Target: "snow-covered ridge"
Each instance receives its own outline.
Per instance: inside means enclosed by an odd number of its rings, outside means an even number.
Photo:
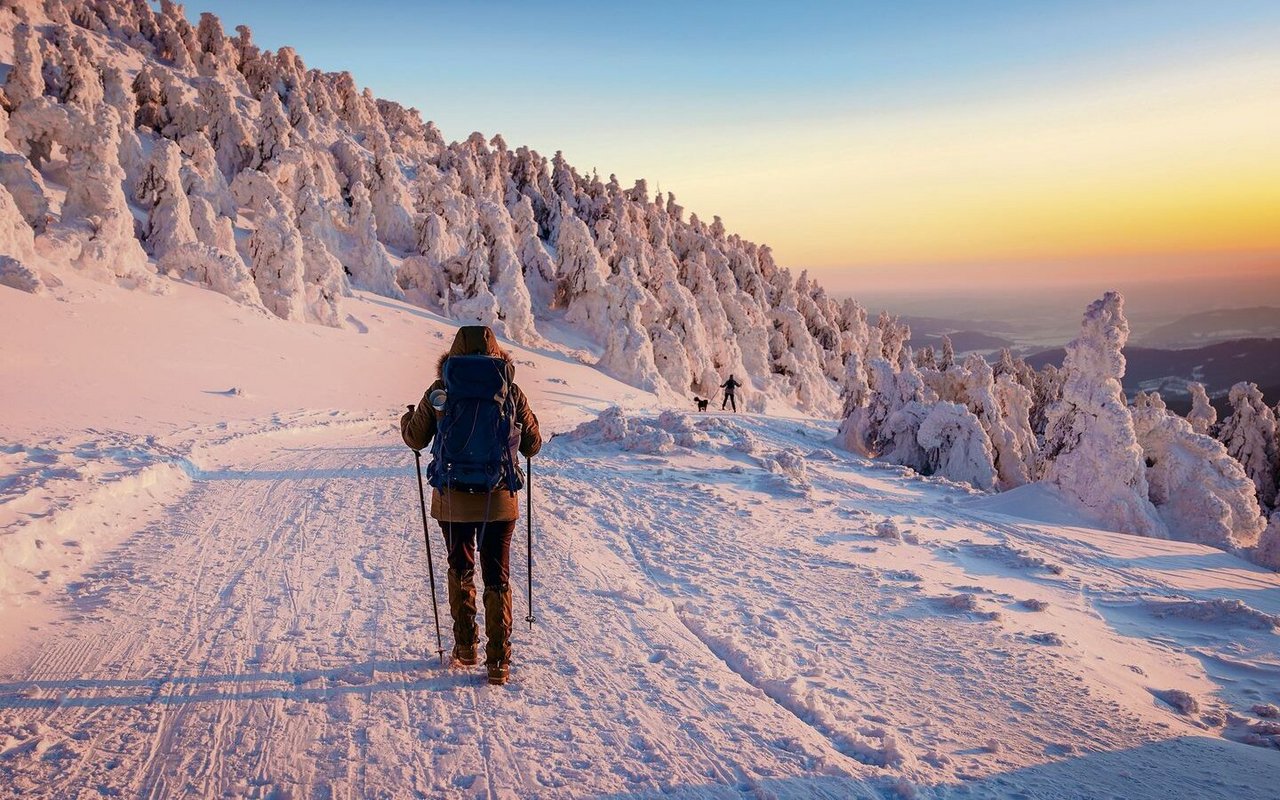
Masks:
[[[243,25],[228,37],[217,17],[203,13],[193,26],[180,6],[164,0],[157,11],[131,0],[23,0],[0,8],[0,57],[11,64],[0,100],[0,251],[0,282],[35,292],[70,268],[122,285],[162,290],[156,273],[183,277],[282,318],[342,327],[352,287],[412,301],[457,320],[490,324],[515,342],[538,342],[540,320],[562,317],[588,339],[602,369],[646,391],[709,397],[730,373],[747,382],[746,405],[757,410],[779,400],[822,413],[835,413],[849,355],[894,357],[907,331],[886,318],[880,340],[872,344],[864,310],[852,302],[836,303],[815,283],[776,265],[769,249],[684,212],[671,194],[652,196],[643,180],[626,189],[615,179],[580,174],[557,153],[553,158],[477,134],[450,144],[414,110],[359,90],[351,74],[308,69],[294,50],[261,51]]]

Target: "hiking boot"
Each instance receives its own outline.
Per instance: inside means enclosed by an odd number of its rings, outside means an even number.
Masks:
[[[505,684],[511,658],[510,638],[512,626],[512,599],[509,586],[503,585],[499,587],[486,587],[483,597],[485,609],[486,642],[486,665],[488,666],[490,683]]]
[[[478,654],[476,645],[474,643],[466,645],[456,643],[452,651],[452,656],[454,664],[461,666],[476,666],[479,662]]]
[[[448,573],[448,595],[450,610],[453,622],[453,632],[455,644],[453,651],[454,660],[462,665],[473,666],[478,664],[476,615],[477,611],[473,570],[460,574],[449,568]]]

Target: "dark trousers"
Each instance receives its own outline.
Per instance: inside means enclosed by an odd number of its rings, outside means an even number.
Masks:
[[[727,405],[732,406],[733,413],[736,413],[736,402],[734,393],[731,391],[726,391],[724,394],[724,398],[722,404],[722,411]]]
[[[447,546],[449,568],[461,576],[473,572],[476,565],[476,552],[478,543],[482,577],[485,587],[506,589],[509,582],[510,548],[516,521],[464,522],[439,521]]]

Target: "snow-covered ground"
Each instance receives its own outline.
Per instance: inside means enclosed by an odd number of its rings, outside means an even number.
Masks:
[[[167,296],[125,291],[69,277],[42,297],[0,287],[0,795],[49,797],[636,797],[1268,797],[1280,783],[1280,578],[1215,549],[1088,529],[1040,485],[990,496],[832,450],[835,423],[801,416],[729,415],[674,409],[583,364],[581,343],[514,349],[519,381],[554,439],[534,461],[536,626],[526,627],[524,537],[512,556],[517,599],[512,684],[483,686],[480,671],[443,668],[436,659],[412,456],[398,439],[398,412],[421,396],[453,326],[434,314],[370,294],[352,300],[347,330],[284,323],[207,291],[166,280]]]

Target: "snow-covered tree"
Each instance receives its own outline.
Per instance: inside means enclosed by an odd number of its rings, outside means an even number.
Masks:
[[[532,203],[527,196],[521,195],[511,209],[517,251],[534,311],[550,308],[555,297],[556,285],[555,266],[542,241],[538,237],[538,227],[534,216]]]
[[[0,183],[0,252],[8,255],[18,261],[29,263],[34,254],[34,231],[24,218],[15,200],[3,183]]]
[[[146,247],[162,266],[167,265],[166,256],[180,246],[198,241],[191,223],[191,210],[186,193],[183,188],[181,174],[182,159],[179,145],[171,140],[161,139],[155,145],[146,171],[138,184],[138,198],[149,211],[143,237]]]
[[[515,237],[510,218],[504,206],[494,201],[483,201],[477,206],[490,257],[490,266],[493,277],[492,290],[498,306],[502,330],[508,338],[521,343],[532,343],[537,339],[530,296],[524,278],[522,267],[514,247]]]
[[[1277,440],[1278,432],[1276,414],[1265,402],[1257,384],[1241,382],[1232,387],[1229,394],[1231,413],[1220,425],[1217,436],[1232,457],[1238,460],[1255,486],[1259,503],[1268,512],[1276,507],[1277,491],[1277,473],[1280,466],[1280,445]]]
[[[977,418],[989,437],[1002,490],[1028,483],[1031,472],[1030,460],[1035,454],[1035,442],[1029,421],[1030,393],[1014,381],[1011,374],[1002,375],[1001,389],[997,392],[993,369],[980,355],[972,354],[965,361],[962,369],[951,368],[946,374],[958,376],[962,385],[961,400]]]
[[[1166,524],[1172,537],[1230,550],[1256,545],[1265,523],[1254,493],[1254,486],[1237,461],[1229,455],[1221,443],[1208,436],[1195,432],[1188,421],[1168,411],[1159,394],[1139,394],[1132,411],[1135,432],[1145,459],[1150,499]]]
[[[876,436],[879,450],[879,457],[888,462],[908,467],[922,474],[931,474],[934,463],[928,451],[920,444],[919,431],[929,413],[931,405],[913,400],[899,406],[890,412],[878,428]]]
[[[266,174],[256,170],[243,170],[232,183],[231,190],[238,203],[253,213],[256,226],[248,241],[251,271],[264,306],[275,315],[285,320],[306,321],[307,294],[304,278],[305,274],[303,240],[293,220],[293,211],[290,204]]]
[[[234,199],[231,195],[228,184],[218,165],[216,152],[208,138],[203,132],[198,131],[184,137],[179,143],[183,153],[187,158],[183,164],[182,175],[182,187],[190,198],[200,197],[206,200],[222,215],[233,220],[237,213]]]
[[[925,346],[916,352],[916,366],[922,370],[926,369],[937,370],[938,366],[934,349],[932,346]]]
[[[1271,515],[1269,523],[1260,538],[1258,545],[1251,555],[1252,559],[1258,564],[1280,572],[1280,509]]]
[[[15,26],[13,34],[13,63],[4,83],[5,109],[9,111],[16,109],[25,102],[42,96],[46,90],[43,75],[43,60],[38,37],[30,24],[22,22]]]
[[[341,263],[316,236],[301,235],[302,257],[304,267],[302,275],[305,295],[305,311],[307,321],[334,327],[341,327],[344,319],[342,298],[350,294]]]
[[[857,400],[850,396],[846,396],[846,407],[851,409],[841,425],[837,443],[846,449],[864,455],[884,455],[895,462],[918,468],[924,467],[923,455],[916,457],[916,432],[927,411],[927,402],[937,398],[927,397],[921,374],[913,368],[899,372],[884,358],[874,358],[866,366],[867,389],[857,393],[866,397],[865,401]],[[920,405],[890,426],[889,419],[897,412],[914,403]]]
[[[401,297],[400,288],[397,284],[395,268],[384,246],[377,239],[374,215],[369,193],[361,182],[352,186],[351,201],[346,228],[348,244],[344,249],[339,241],[337,254],[350,273],[352,282],[355,286],[387,296]],[[299,217],[301,226],[311,229],[314,235],[324,237],[321,229],[331,225],[334,211],[327,206],[318,192],[310,193],[310,200],[305,202],[300,199]]]
[[[189,198],[191,225],[199,242],[229,254],[237,254],[237,249],[234,228],[230,219],[219,214],[210,202],[203,197],[196,195]]]
[[[499,304],[491,289],[489,249],[477,220],[468,226],[463,236],[464,247],[462,256],[446,266],[451,282],[449,289],[450,297],[447,313],[455,319],[464,320],[471,324],[479,324],[500,328]]]
[[[28,159],[16,153],[0,152],[0,184],[6,188],[27,224],[37,233],[43,232],[49,216],[49,197],[43,178],[34,168]]]
[[[1089,306],[1083,318],[1081,334],[1067,345],[1063,369],[1065,376],[1062,397],[1049,409],[1042,456],[1044,465],[1042,480],[1058,488],[1064,496],[1115,530],[1162,538],[1167,532],[1149,498],[1144,463],[1120,382],[1126,366],[1122,350],[1130,331],[1123,309],[1123,297],[1117,292],[1109,292]]]
[[[153,274],[143,250],[134,234],[134,220],[123,192],[124,172],[119,163],[118,119],[114,108],[100,103],[92,118],[78,111],[69,116],[65,142],[67,157],[67,190],[62,210],[61,227],[74,230],[81,241],[79,253],[73,257],[73,264],[99,280],[110,280],[129,287],[149,285]]]
[[[938,370],[945,371],[951,367],[955,362],[955,353],[952,341],[948,334],[942,335],[941,353],[937,361]]]
[[[369,176],[370,181],[369,188],[380,241],[390,246],[406,251],[411,250],[417,239],[414,220],[411,212],[413,202],[398,159],[384,131],[380,127],[373,130],[373,150],[374,156]]]
[[[935,474],[988,491],[995,488],[996,472],[990,440],[976,416],[960,404],[946,402],[939,402],[928,405],[928,412],[918,426],[917,441],[927,454],[928,466],[927,474]]]
[[[25,102],[10,114],[4,137],[38,170],[52,158],[54,142],[66,143],[71,139],[73,126],[71,110],[51,98],[41,96]],[[118,164],[118,153],[112,162]]]
[[[120,141],[118,156],[119,162],[125,173],[125,196],[133,196],[136,189],[134,179],[145,167],[147,159],[141,140],[135,128],[135,120],[137,113],[137,102],[123,71],[118,65],[110,64],[102,69],[103,101],[116,109],[118,120],[118,134]]]
[[[1189,382],[1187,386],[1192,400],[1192,406],[1187,416],[1188,421],[1195,433],[1209,435],[1217,421],[1217,411],[1211,404],[1203,384],[1198,382]]]
[[[213,75],[223,72],[229,73],[236,68],[237,55],[225,35],[221,22],[217,16],[211,13],[203,12],[200,17],[196,32],[196,37],[199,47],[197,58],[197,70],[202,75]]]
[[[1002,456],[1002,478],[1007,481],[1006,487],[1034,480],[1039,453],[1039,443],[1031,422],[1031,416],[1034,405],[1034,395],[1030,389],[1010,375],[1002,375],[995,383],[995,396],[1002,419],[1002,426],[1007,432],[1000,446],[1007,449]]]
[[[78,34],[73,37],[68,30],[61,33],[59,52],[60,50],[63,85],[61,97],[63,102],[90,113],[98,105],[103,102],[103,88],[100,74],[92,61],[92,57],[86,54],[88,50],[87,42],[83,35]]]
[[[216,153],[218,166],[227,180],[231,180],[250,163],[257,150],[256,136],[248,120],[238,107],[235,100],[234,87],[227,78],[221,75],[202,79],[197,85],[197,98],[206,121],[205,132]]]
[[[609,277],[606,289],[607,305],[605,312],[609,327],[605,337],[605,351],[597,366],[607,373],[623,381],[647,391],[658,391],[665,385],[656,366],[653,345],[641,321],[643,307],[647,299],[634,270],[634,260],[629,256],[622,259],[617,273]]]
[[[291,145],[293,131],[278,96],[273,92],[267,92],[262,100],[258,124],[257,145],[250,166],[255,169],[265,170],[267,165],[281,156]]]
[[[1048,419],[1048,412],[1061,398],[1065,373],[1053,364],[1046,364],[1042,369],[1033,373],[1032,380],[1032,391],[1033,401],[1030,422],[1038,441],[1043,441]],[[1038,464],[1036,470],[1043,464]]]
[[[839,397],[824,372],[820,346],[811,335],[799,308],[799,296],[787,270],[775,272],[777,292],[773,302],[770,347],[772,371],[785,376],[799,403],[804,407],[827,413],[835,413]],[[902,350],[902,342],[898,341],[893,358],[885,357],[891,363],[895,363]],[[896,332],[900,329],[891,322],[889,330]]]
[[[560,226],[556,247],[557,265],[556,272],[559,277],[556,306],[567,308],[566,320],[581,327],[585,333],[597,340],[602,340],[610,331],[606,285],[609,273],[596,248],[594,241],[585,223],[576,217],[570,216]]]

